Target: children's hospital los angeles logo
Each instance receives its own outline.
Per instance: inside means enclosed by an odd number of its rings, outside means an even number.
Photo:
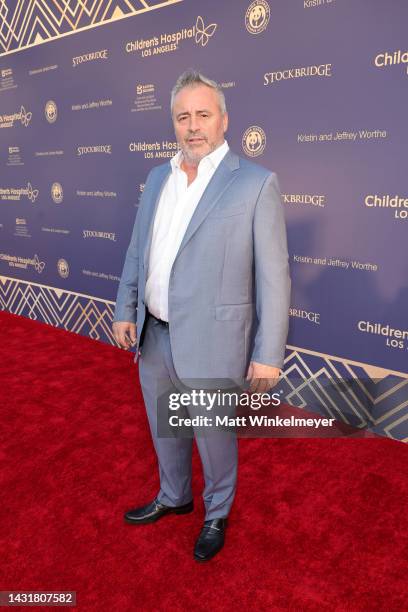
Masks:
[[[9,114],[0,114],[0,128],[10,128],[14,127],[16,121],[20,121],[24,127],[28,127],[32,118],[32,111],[27,111],[25,107],[21,104],[20,111]]]
[[[38,274],[41,274],[45,267],[45,262],[41,261],[36,253],[33,258],[28,257],[6,254],[8,253],[0,253],[0,262],[2,261],[10,267],[17,268],[25,269],[25,270],[29,269],[29,266],[32,266]]]
[[[0,201],[12,200],[17,201],[21,201],[22,196],[26,196],[32,203],[35,203],[39,195],[39,190],[33,187],[29,181],[26,187],[0,187]]]
[[[268,25],[270,17],[270,8],[268,3],[264,0],[254,0],[249,6],[246,12],[245,17],[245,24],[248,31],[252,34],[258,34],[264,31]]]
[[[193,41],[198,45],[202,47],[206,46],[215,33],[218,27],[216,23],[205,23],[203,17],[199,15],[194,25],[185,27],[175,32],[163,33],[159,33],[152,37],[147,39],[142,38],[125,42],[125,49],[126,53],[131,53],[135,52],[139,53],[141,57],[146,57],[177,51],[181,43],[188,40]]]

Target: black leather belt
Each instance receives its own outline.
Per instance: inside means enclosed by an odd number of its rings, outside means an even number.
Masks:
[[[156,321],[161,325],[165,327],[169,327],[169,323],[156,317],[146,308],[146,314],[147,316],[152,318]]]

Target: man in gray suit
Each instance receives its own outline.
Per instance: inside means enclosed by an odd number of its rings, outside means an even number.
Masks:
[[[290,285],[284,216],[276,175],[268,170],[233,154],[224,138],[228,123],[224,94],[216,83],[195,71],[188,71],[179,77],[171,96],[172,119],[180,150],[171,161],[154,168],[147,177],[123,270],[118,292],[113,327],[114,338],[124,349],[136,344],[140,380],[159,467],[160,491],[152,503],[127,511],[125,520],[135,525],[153,522],[170,513],[181,514],[192,512],[191,471],[192,437],[166,437],[158,434],[158,400],[164,388],[176,391],[192,387],[189,381],[202,381],[205,389],[211,381],[248,379],[251,392],[265,392],[276,384],[283,362],[288,323]],[[206,514],[204,524],[194,547],[194,558],[201,562],[212,558],[223,546],[227,517],[235,495],[237,471],[237,439],[232,432],[218,431],[211,435],[195,436],[203,467],[205,486],[203,496]]]

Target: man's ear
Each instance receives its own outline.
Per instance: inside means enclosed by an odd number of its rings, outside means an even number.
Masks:
[[[228,114],[226,111],[223,115],[223,124],[224,134],[227,131],[228,127]]]

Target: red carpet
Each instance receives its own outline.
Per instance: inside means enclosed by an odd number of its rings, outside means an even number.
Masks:
[[[168,516],[155,525],[137,527],[125,524],[121,518],[125,509],[149,501],[158,489],[156,466],[134,365],[129,354],[115,348],[12,315],[0,312],[0,341],[1,371],[0,404],[2,409],[1,448],[1,590],[76,590],[79,609],[123,612],[139,610],[263,610],[398,611],[407,609],[408,583],[408,445],[384,439],[240,439],[239,483],[224,550],[209,564],[197,564],[192,558],[192,548],[203,521],[199,459],[195,453],[195,513],[185,516]]]

